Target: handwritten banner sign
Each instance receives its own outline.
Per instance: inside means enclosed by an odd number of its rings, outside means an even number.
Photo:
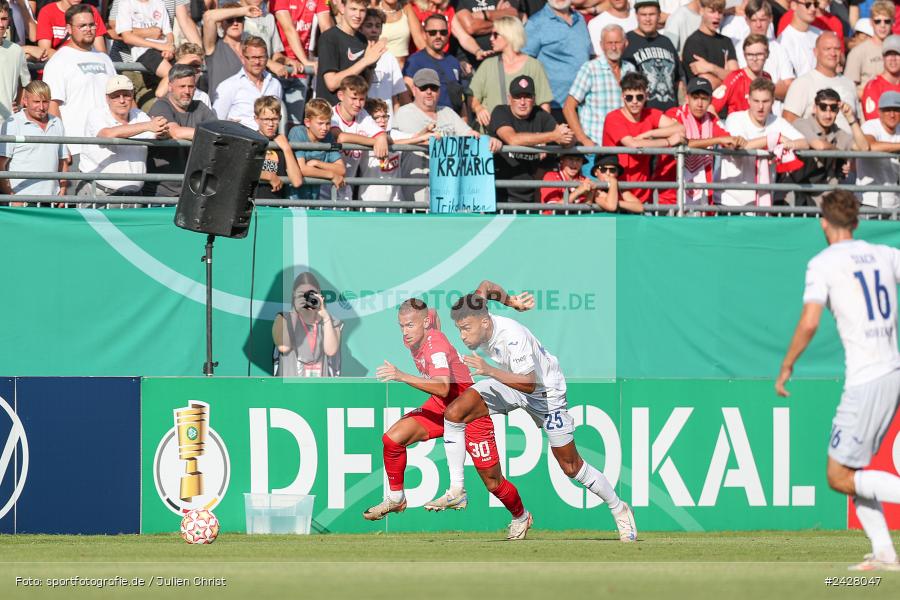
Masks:
[[[435,213],[451,213],[464,212],[473,213],[496,212],[494,160],[489,148],[489,140],[487,136],[460,136],[433,138],[429,142],[430,166],[429,182],[430,186],[430,212]]]

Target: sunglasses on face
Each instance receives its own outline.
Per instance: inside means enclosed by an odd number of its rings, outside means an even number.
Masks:
[[[440,89],[439,86],[431,85],[427,85],[425,86],[419,86],[418,89],[423,92],[429,91],[437,93]]]
[[[644,94],[624,94],[624,98],[626,102],[642,102],[646,99]]]
[[[839,110],[839,105],[834,103],[826,103],[822,102],[817,104],[817,106],[820,111],[827,112],[837,113]]]
[[[618,170],[616,166],[604,166],[598,167],[597,172],[604,174],[617,174]]]
[[[531,99],[534,97],[530,94],[526,93],[523,93],[519,94],[515,94],[511,97],[515,100],[524,100]]]
[[[885,18],[887,19],[874,19],[871,21],[875,24],[880,25],[888,25],[893,23],[893,19]]]
[[[814,2],[798,2],[799,5],[803,6],[808,10],[814,10],[818,8],[818,3]]]
[[[235,23],[239,23],[243,24],[244,22],[244,18],[242,17],[238,17],[234,18],[228,18],[223,20],[223,21],[226,25],[230,25]]]
[[[444,36],[448,35],[448,30],[446,29],[439,29],[437,30],[426,30],[426,34],[433,37],[438,36]]]

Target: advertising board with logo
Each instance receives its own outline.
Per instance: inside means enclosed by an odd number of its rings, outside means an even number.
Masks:
[[[0,533],[109,534],[138,532],[140,515],[140,435],[139,424],[140,378],[33,378],[26,377],[0,380],[0,484]]]
[[[314,529],[334,532],[472,530],[499,530],[510,520],[507,512],[486,491],[471,466],[466,473],[469,504],[465,511],[433,514],[420,508],[449,485],[442,442],[435,439],[410,447],[406,481],[408,511],[375,523],[363,520],[361,513],[385,493],[381,435],[397,418],[423,401],[423,395],[403,385],[362,380],[296,381],[265,378],[145,378],[142,390],[142,532],[173,531],[183,511],[203,507],[214,509],[225,531],[243,531],[245,522],[243,493],[315,494]],[[796,381],[789,402],[775,398],[769,381],[576,380],[569,382],[568,397],[580,453],[605,473],[622,497],[633,504],[640,527],[646,530],[682,530],[847,528],[846,498],[826,488],[824,470],[830,421],[841,390],[838,381]],[[549,456],[546,438],[524,412],[493,416],[502,468],[518,488],[538,527],[552,529],[614,529],[609,513],[598,499],[567,478]]]

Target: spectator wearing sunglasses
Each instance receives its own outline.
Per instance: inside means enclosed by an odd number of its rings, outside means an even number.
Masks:
[[[886,92],[891,91],[900,92],[900,35],[895,34],[888,37],[882,45],[882,51],[884,68],[883,72],[868,82],[862,93],[862,111],[865,120],[878,119],[878,104],[881,96]]]
[[[844,25],[840,17],[836,14],[832,14],[831,10],[832,4],[831,0],[815,0],[816,4],[815,9],[815,17],[811,25],[823,31],[832,31],[837,35],[841,43],[843,50],[844,46]],[[776,33],[780,35],[787,25],[792,22],[793,15],[793,11],[789,10],[780,17],[777,22],[777,29]],[[835,3],[835,6],[846,12],[846,8],[841,4]]]
[[[844,69],[844,74],[856,83],[858,91],[862,94],[868,81],[881,73],[884,67],[882,53],[885,41],[891,34],[895,16],[895,6],[891,0],[877,0],[871,7],[871,22],[874,36],[856,46],[849,52]],[[876,109],[877,101],[871,108]]]
[[[811,117],[796,120],[793,124],[796,130],[802,133],[813,150],[868,151],[870,146],[859,121],[854,115],[851,106],[842,101],[838,93],[834,89],[827,88],[819,91],[815,96]],[[782,181],[792,183],[813,183],[838,184],[846,180],[849,175],[853,160],[828,156],[830,157],[802,157],[803,168],[785,174],[781,177]],[[818,194],[802,191],[788,192],[787,200],[789,204],[800,206],[810,206],[820,204],[825,192]],[[850,122],[851,134],[837,127],[836,121],[840,113]]]
[[[426,40],[425,48],[409,56],[403,68],[404,80],[409,88],[413,89],[414,85],[413,81],[417,72],[423,69],[430,69],[436,72],[440,80],[440,94],[438,98],[438,106],[451,108],[459,114],[463,113],[464,104],[463,87],[461,83],[462,73],[462,67],[459,61],[454,57],[445,53],[444,48],[449,38],[449,28],[446,19],[441,15],[436,14],[427,18],[424,24]]]
[[[493,23],[503,16],[519,17],[518,4],[517,0],[459,0],[453,22],[454,36],[458,36],[460,30],[472,38],[483,54],[471,54],[471,49],[466,50],[472,63],[476,64],[480,56],[491,50],[490,35],[493,30]],[[464,44],[463,39],[459,37],[460,45],[469,46],[469,44]]]
[[[815,59],[814,48],[819,37],[822,32],[820,28],[813,26],[818,10],[817,0],[790,1],[793,14],[791,21],[780,34],[778,40],[785,50],[793,68],[795,75],[799,77],[815,69]]]
[[[858,106],[856,87],[850,79],[837,73],[841,57],[840,41],[833,32],[827,31],[820,35],[815,48],[816,64],[815,69],[795,79],[788,91],[783,108],[783,117],[790,122],[812,116],[815,95],[820,89],[830,88],[836,91],[844,102],[851,106],[855,115]],[[841,113],[838,117],[838,126],[849,133],[851,128],[848,121]]]
[[[604,123],[602,146],[620,146],[632,148],[661,148],[677,146],[685,141],[684,126],[658,109],[647,107],[647,78],[641,73],[627,73],[621,81],[623,107],[608,114]],[[647,182],[651,172],[651,156],[639,154],[621,154],[618,159],[623,168],[622,182]],[[631,189],[632,193],[642,202],[646,203],[653,197],[650,189]]]

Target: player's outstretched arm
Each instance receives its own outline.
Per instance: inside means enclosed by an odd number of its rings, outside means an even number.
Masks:
[[[401,382],[421,391],[444,398],[448,397],[450,390],[450,377],[446,376],[441,376],[428,379],[419,377],[403,372],[392,364],[385,360],[383,365],[379,366],[376,370],[376,376],[378,380],[383,382],[394,381]]]
[[[488,280],[483,280],[474,293],[488,300],[493,300],[505,305],[511,307],[520,312],[526,311],[534,308],[535,304],[533,296],[530,292],[525,292],[515,295],[508,294],[504,288],[497,284]]]
[[[492,366],[480,356],[474,352],[470,355],[462,355],[461,358],[464,364],[471,369],[473,375],[480,375],[492,378],[512,388],[525,393],[532,393],[536,387],[536,376],[534,371],[524,374],[517,374]]]
[[[792,339],[782,364],[780,372],[775,385],[776,392],[779,396],[786,397],[790,395],[785,386],[792,373],[795,362],[806,349],[817,331],[824,305],[816,303],[805,303]]]

